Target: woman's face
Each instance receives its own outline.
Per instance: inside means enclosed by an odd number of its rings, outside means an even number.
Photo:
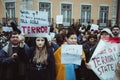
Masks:
[[[110,36],[108,33],[104,32],[101,34],[101,38],[109,38]]]
[[[71,36],[67,38],[67,42],[71,45],[76,45],[77,43],[77,36],[78,35],[75,34],[71,35]]]
[[[45,44],[45,39],[43,38],[36,38],[36,45],[38,48],[42,48]]]
[[[95,43],[95,39],[94,38],[90,38],[89,41],[92,45],[93,44]]]

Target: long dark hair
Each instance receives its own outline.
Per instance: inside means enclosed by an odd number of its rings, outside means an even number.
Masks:
[[[48,53],[48,49],[50,46],[48,42],[47,38],[43,38],[45,39],[45,44],[41,50],[38,49],[37,46],[36,46],[35,47],[34,56],[34,62],[37,63],[47,64]],[[35,41],[35,44],[36,45],[36,43],[36,42]],[[35,40],[36,41],[36,38],[35,39]]]

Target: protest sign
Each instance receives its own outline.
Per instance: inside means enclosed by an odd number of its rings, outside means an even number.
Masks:
[[[12,27],[8,27],[4,26],[3,28],[2,26],[2,31],[7,32],[12,32],[13,31]]]
[[[56,24],[63,24],[63,15],[57,15],[56,18]]]
[[[52,39],[53,40],[55,36],[55,33],[54,32],[50,32],[50,35]]]
[[[20,27],[23,34],[25,34],[25,36],[30,37],[42,37],[46,36],[49,32],[48,23],[48,13],[46,12],[35,11],[29,10],[20,10]]]
[[[95,24],[92,24],[91,27],[90,31],[91,30],[98,30],[99,26]]]
[[[61,53],[62,51],[61,58],[61,63],[64,64],[74,64],[81,65],[81,60],[80,56],[82,55],[82,45],[62,45],[62,49]]]
[[[120,44],[115,42],[116,41],[112,42],[112,40],[109,40],[105,39],[107,40],[101,39],[92,56],[89,63],[90,64],[92,69],[100,79],[101,80],[114,80],[115,74],[115,66],[118,60],[118,56],[120,51],[119,46],[120,48]]]

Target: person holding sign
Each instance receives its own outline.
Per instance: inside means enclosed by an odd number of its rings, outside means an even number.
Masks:
[[[7,45],[3,47],[0,51],[0,80],[25,80],[25,66],[24,59],[25,58],[21,57],[20,53],[21,54],[20,50],[20,46],[19,33],[15,31],[16,32],[12,32],[12,34],[10,38],[10,40]],[[26,52],[29,47],[25,44],[23,48],[25,52]]]
[[[87,69],[87,71],[86,75],[87,73],[86,80],[100,80],[100,77],[93,71],[96,69],[92,69],[93,67],[94,66],[90,64],[91,60],[93,60],[93,56],[96,54],[99,54],[94,52],[96,51],[94,50],[98,50],[100,49],[96,48],[98,46],[101,39],[105,39],[106,40],[110,38],[111,36],[112,38],[112,33],[109,28],[105,28],[102,30],[101,31],[98,42],[96,42],[96,38],[94,36],[90,35],[88,39],[89,41],[89,42],[83,45],[83,48],[85,52],[86,58],[86,63],[87,61],[86,65]],[[101,46],[101,48],[104,47],[102,48],[107,49],[107,47],[103,48],[105,47],[101,44],[100,48]],[[95,58],[98,60],[99,63],[101,61],[97,58]],[[108,80],[110,80],[109,78]],[[107,72],[107,69],[106,70]]]
[[[55,58],[56,70],[56,79],[54,80],[76,80],[76,76],[75,69],[79,66],[75,64],[71,62],[72,63],[69,62],[68,64],[66,63],[67,64],[63,63],[62,62],[62,53],[63,55],[62,50],[62,46],[67,45],[78,45],[77,42],[77,36],[75,32],[76,31],[72,31],[74,30],[72,29],[69,30],[68,28],[68,33],[66,35],[66,40],[67,42],[57,49],[57,50],[54,54]],[[83,59],[83,55],[82,58],[80,55],[79,58],[81,60]],[[78,53],[82,55],[83,52],[81,51],[81,53]],[[73,56],[74,55],[73,57],[75,56],[73,52]]]
[[[85,80],[99,80],[99,79],[91,69],[88,69],[87,63],[88,64],[90,60],[90,59],[92,56],[97,44],[96,40],[97,38],[98,37],[92,34],[88,37],[88,41],[87,42],[83,44],[83,48],[85,53],[86,61],[87,62],[86,65],[87,69],[86,67],[86,71],[85,74],[86,72]]]
[[[105,29],[101,30],[100,37],[100,39],[105,39],[106,38],[113,37],[113,35],[110,29],[108,28],[103,28]]]
[[[25,54],[23,47],[22,49],[22,44],[21,47],[21,53],[26,56],[26,62],[28,63],[27,70],[27,80],[54,80],[55,78],[55,64],[54,60],[53,51],[51,47],[49,45],[47,38],[42,37],[38,37],[34,39],[34,43],[35,45],[29,48],[27,52]]]

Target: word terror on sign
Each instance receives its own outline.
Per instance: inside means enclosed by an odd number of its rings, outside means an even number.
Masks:
[[[47,33],[48,29],[48,27],[46,26],[41,26],[37,27],[31,26],[33,27],[27,26],[21,26],[23,33],[31,34],[34,33]]]

